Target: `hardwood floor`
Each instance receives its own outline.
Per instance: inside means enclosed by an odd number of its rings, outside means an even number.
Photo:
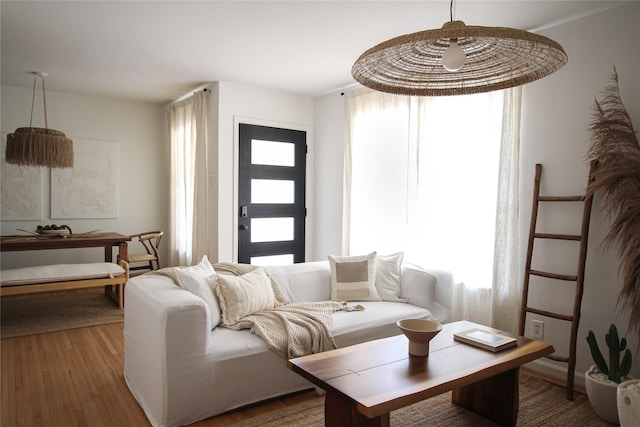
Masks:
[[[142,410],[126,386],[123,374],[124,352],[123,323],[112,324],[0,340],[1,354],[1,396],[0,419],[2,427],[17,426],[25,427],[38,426],[89,426],[93,427],[122,426],[150,426]],[[194,427],[212,427],[225,426],[299,402],[316,398],[315,392],[308,391],[224,414],[193,424]]]

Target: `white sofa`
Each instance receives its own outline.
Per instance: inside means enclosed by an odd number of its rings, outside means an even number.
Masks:
[[[204,299],[176,285],[168,276],[144,275],[130,279],[125,288],[125,356],[124,375],[129,388],[154,426],[175,426],[189,424],[252,403],[313,387],[311,383],[289,370],[283,357],[268,349],[261,339],[247,330],[236,331],[220,326],[211,329],[212,313]],[[395,321],[405,318],[424,318],[446,323],[451,309],[452,275],[444,271],[427,271],[413,265],[403,264],[401,268],[400,296],[408,302],[358,301],[365,310],[348,312],[338,311],[333,314],[332,336],[339,347],[400,334]],[[291,302],[325,301],[331,298],[331,269],[328,261],[265,268]]]

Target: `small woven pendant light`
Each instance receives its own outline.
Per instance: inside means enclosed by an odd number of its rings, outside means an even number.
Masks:
[[[34,78],[31,113],[31,117],[29,127],[18,128],[15,132],[7,135],[6,163],[27,166],[40,166],[52,168],[73,168],[74,160],[73,143],[71,139],[66,137],[63,132],[48,128],[47,111],[46,113],[45,73],[34,72]],[[36,86],[36,81],[39,76],[42,80],[43,100],[44,108],[45,128],[38,128],[32,127],[33,112]]]
[[[365,86],[375,90],[399,95],[442,96],[470,94],[504,89],[525,84],[549,75],[567,63],[567,55],[560,44],[544,36],[513,28],[497,27],[467,26],[463,21],[453,21],[453,0],[450,6],[451,22],[445,23],[441,29],[433,29],[397,37],[377,45],[363,53],[353,65],[352,74],[355,79]]]

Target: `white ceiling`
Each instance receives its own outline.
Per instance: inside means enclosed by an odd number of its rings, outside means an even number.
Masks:
[[[33,80],[30,71],[48,72],[47,89],[159,103],[169,102],[210,81],[228,81],[315,96],[354,84],[350,72],[352,64],[363,51],[382,41],[402,34],[440,27],[449,19],[449,0],[428,1],[135,1],[13,1],[2,0],[0,4],[1,26],[1,85],[31,87]],[[623,1],[479,1],[456,1],[454,19],[464,20],[468,25],[505,26],[531,30],[553,25],[620,5]]]

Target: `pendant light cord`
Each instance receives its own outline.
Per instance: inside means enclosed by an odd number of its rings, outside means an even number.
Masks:
[[[46,103],[46,96],[45,83],[45,79],[44,75],[41,75],[42,80],[43,96],[44,113],[45,123],[45,128],[48,128],[47,112]]]
[[[48,123],[46,105],[46,93],[45,88],[44,75],[40,73],[34,73],[33,91],[32,95],[32,99],[31,114],[29,127],[32,127],[33,112],[34,108],[35,96],[36,86],[36,82],[38,75],[42,78],[43,97],[44,113],[45,124],[45,128],[48,128]]]
[[[32,127],[33,112],[34,106],[35,95],[36,83],[36,79],[37,77],[34,73],[33,90],[32,95],[32,99],[31,114],[29,127]]]
[[[450,5],[450,21],[453,22],[453,0],[451,0]]]

